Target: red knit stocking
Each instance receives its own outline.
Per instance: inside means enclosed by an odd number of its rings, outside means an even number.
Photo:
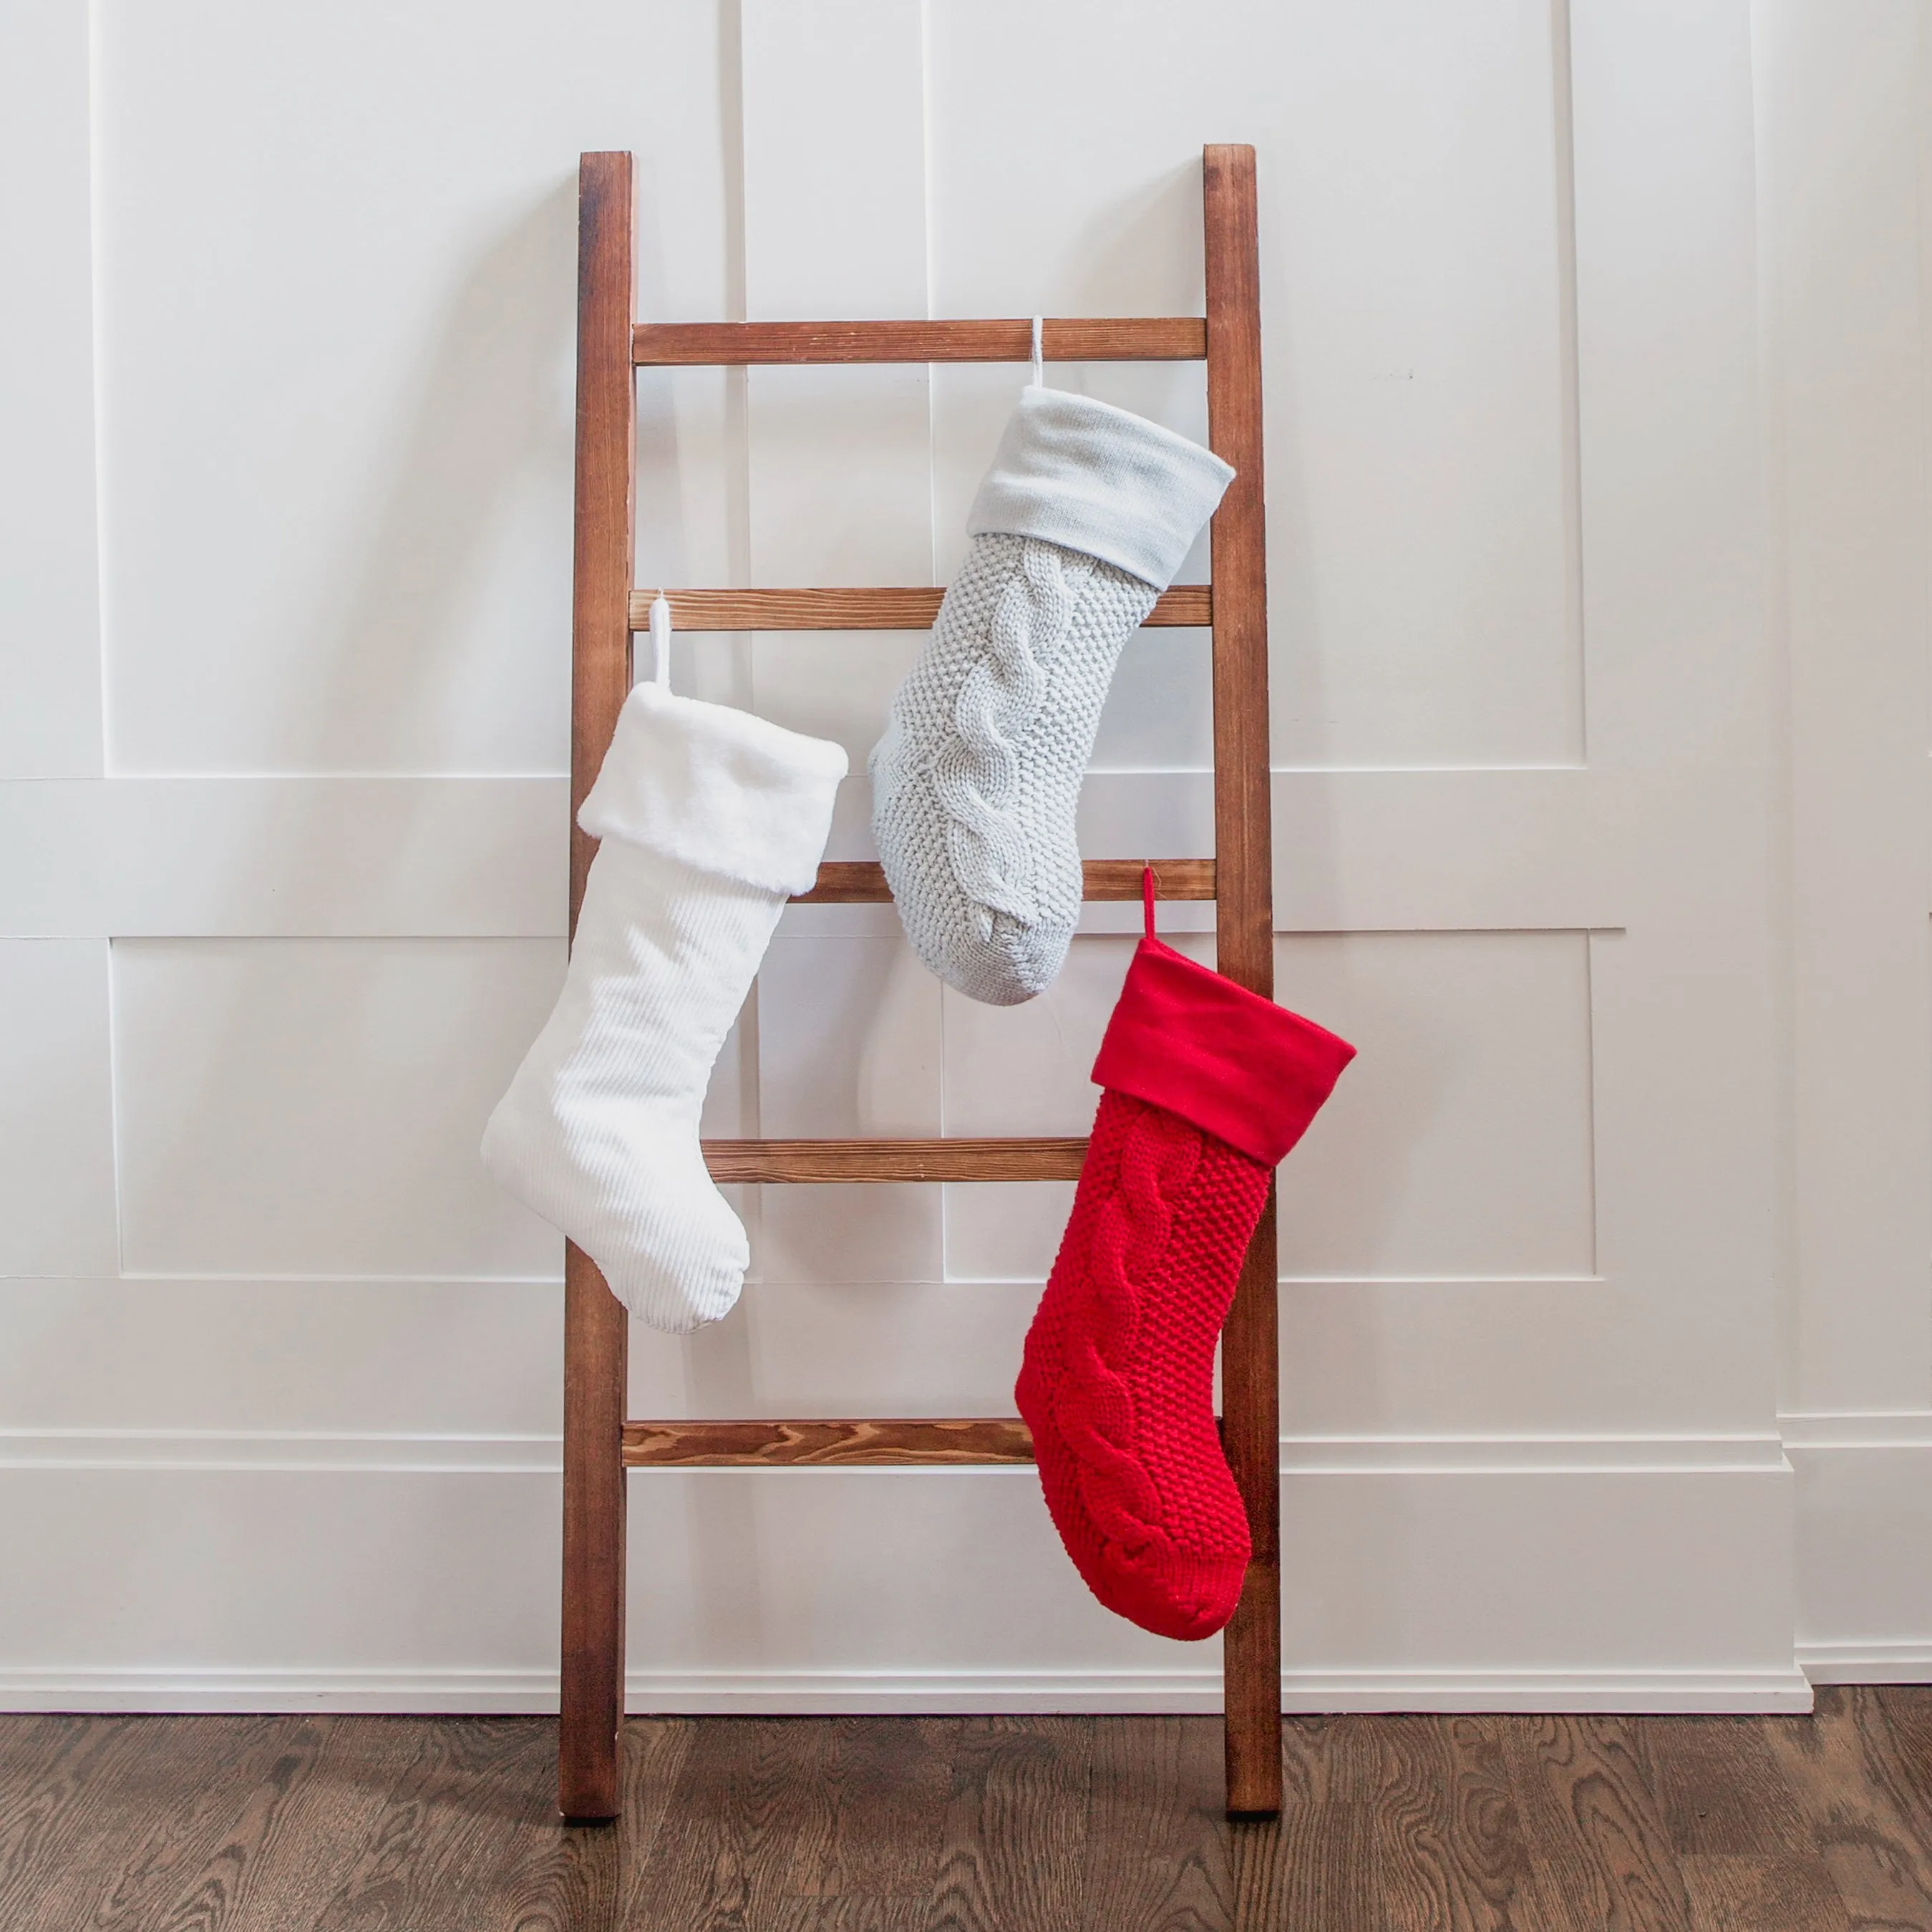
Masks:
[[[1068,1228],[1028,1339],[1016,1399],[1029,1426],[1049,1512],[1080,1574],[1102,1604],[1142,1627],[1172,1638],[1202,1639],[1224,1626],[1238,1602],[1250,1549],[1246,1514],[1220,1444],[1212,1406],[1213,1353],[1275,1166],[1304,1131],[1354,1050],[1330,1034],[1191,962],[1153,938],[1150,873],[1148,927],[1094,1071],[1104,1088]]]

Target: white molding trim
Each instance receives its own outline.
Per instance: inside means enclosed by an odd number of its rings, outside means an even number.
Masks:
[[[1813,1684],[1932,1683],[1932,1636],[1906,1640],[1799,1642],[1796,1649],[1798,1663]]]
[[[1894,1448],[1932,1449],[1932,1412],[1901,1411],[1865,1412],[1796,1412],[1780,1414],[1779,1428],[1787,1450],[1798,1450]]]
[[[1816,1684],[1932,1682],[1932,1567],[1926,1537],[1932,1505],[1932,1411],[1796,1412],[1780,1417],[1780,1429],[1796,1472],[1797,1658]]]
[[[554,1435],[29,1428],[0,1430],[0,1469],[210,1472],[556,1474],[561,1469],[561,1438]],[[1346,1436],[1282,1438],[1280,1468],[1283,1476],[1628,1474],[1790,1474],[1780,1438],[1768,1433],[1700,1436]],[[1030,1465],[944,1468],[946,1475],[1028,1474]],[[890,1477],[934,1473],[921,1467],[875,1468],[840,1465],[841,1471]],[[801,1477],[825,1473],[813,1466],[784,1472]]]
[[[561,1438],[556,1436],[217,1430],[47,1429],[0,1430],[0,1469],[58,1471],[84,1469],[203,1473],[218,1471],[262,1473],[312,1472],[557,1475],[561,1471]]]
[[[626,1708],[634,1714],[1218,1714],[1222,1706],[1219,1669],[1144,1672],[631,1672],[626,1677]],[[512,1670],[0,1670],[0,1708],[16,1712],[346,1712],[400,1714],[554,1714],[557,1700],[554,1672]],[[1810,1684],[1796,1666],[1788,1672],[1702,1670],[1285,1672],[1282,1708],[1290,1713],[1447,1712],[1732,1713],[1809,1711]]]

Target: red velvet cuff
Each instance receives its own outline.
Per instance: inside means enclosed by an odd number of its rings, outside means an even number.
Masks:
[[[1356,1050],[1332,1033],[1199,964],[1154,938],[1140,943],[1092,1072],[1096,1084],[1168,1109],[1267,1166],[1278,1163],[1302,1136]]]

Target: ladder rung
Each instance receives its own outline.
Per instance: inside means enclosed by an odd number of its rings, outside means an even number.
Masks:
[[[998,1182],[1078,1179],[1087,1143],[1084,1138],[950,1138],[919,1139],[723,1139],[703,1142],[703,1154],[713,1180],[721,1183]]]
[[[930,320],[644,323],[633,327],[632,357],[636,365],[738,366],[770,364],[876,364],[904,362],[1026,362],[1031,355],[1031,319]],[[1201,360],[1207,353],[1206,323],[1199,317],[1136,317],[1112,319],[1046,319],[1042,332],[1044,358],[1054,362]]]
[[[918,631],[932,628],[944,593],[942,587],[665,590],[674,629],[687,633],[875,630]],[[1144,622],[1149,627],[1206,628],[1213,622],[1211,588],[1205,584],[1175,586],[1159,597]],[[638,588],[632,592],[629,622],[632,632],[647,631],[654,590]]]
[[[1207,902],[1216,898],[1216,862],[1210,858],[1084,861],[1083,899],[1094,902],[1136,901],[1141,897],[1143,863],[1151,862],[1155,873],[1156,898],[1164,901]],[[892,896],[878,862],[826,862],[820,866],[817,884],[809,892],[797,896],[794,903],[861,904],[888,902]]]
[[[1034,1460],[1028,1425],[1016,1418],[733,1421],[627,1421],[622,1425],[622,1462],[630,1467],[941,1465],[1026,1463]]]

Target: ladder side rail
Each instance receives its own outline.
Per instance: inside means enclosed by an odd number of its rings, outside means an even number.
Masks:
[[[576,448],[573,592],[570,919],[573,934],[596,843],[576,826],[576,813],[598,771],[629,686],[634,483],[634,374],[631,352],[633,321],[633,161],[627,152],[586,153],[580,160]],[[558,1804],[566,1819],[606,1820],[618,1815],[623,1675],[626,1520],[622,1436],[627,1373],[628,1318],[590,1258],[571,1243],[566,1252],[562,1584]]]
[[[1274,989],[1270,794],[1258,228],[1254,149],[1227,144],[1204,150],[1204,213],[1210,446],[1238,472],[1212,521],[1213,695],[1218,969],[1246,988],[1271,998]],[[1240,1601],[1225,1636],[1224,1689],[1228,1810],[1232,1816],[1271,1817],[1281,1805],[1278,1295],[1274,1192],[1273,1186],[1242,1268],[1222,1340],[1223,1444],[1249,1516],[1253,1550]]]

